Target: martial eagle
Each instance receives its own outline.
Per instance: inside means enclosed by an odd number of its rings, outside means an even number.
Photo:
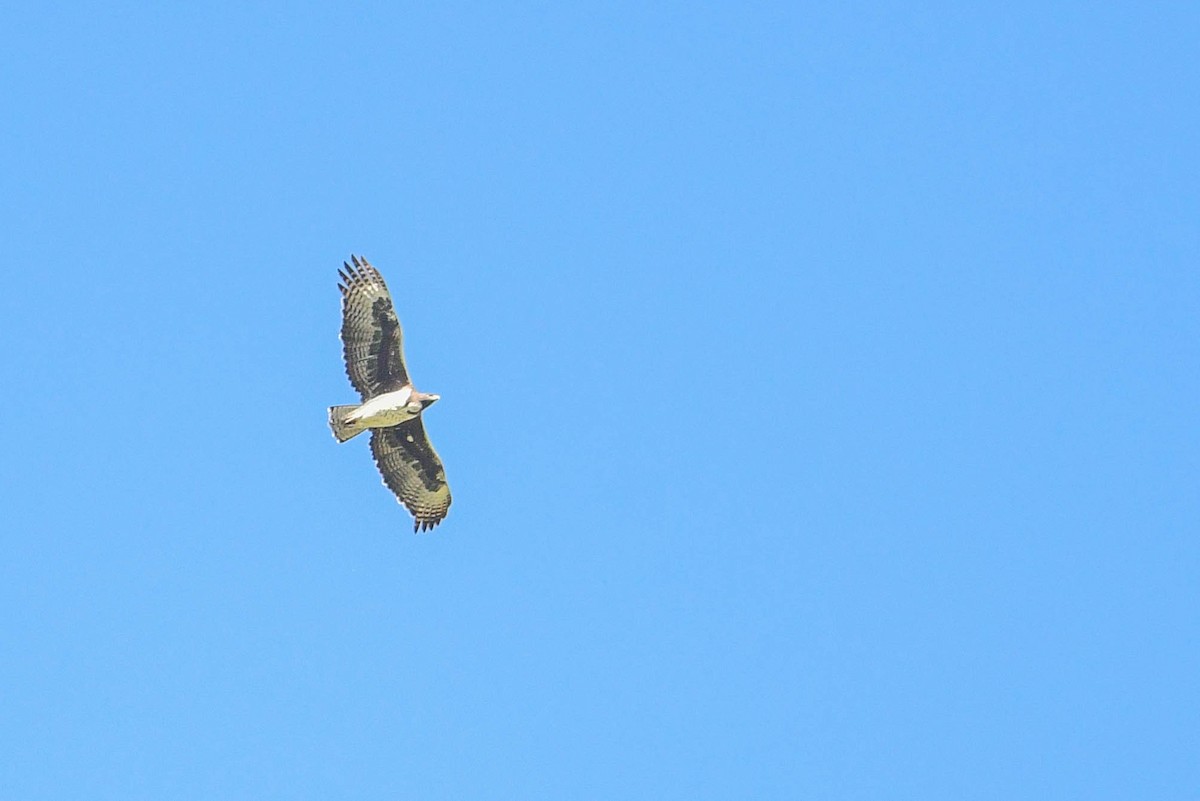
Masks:
[[[341,443],[367,430],[371,431],[370,447],[375,461],[386,485],[414,517],[414,532],[433,528],[445,518],[452,500],[444,468],[425,431],[421,413],[441,397],[416,390],[408,375],[403,356],[401,327],[383,277],[366,259],[353,256],[340,272],[343,320],[341,332],[347,377],[362,398],[362,403],[329,407],[329,423],[335,438]]]

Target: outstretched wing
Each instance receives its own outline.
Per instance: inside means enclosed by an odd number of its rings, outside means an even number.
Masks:
[[[344,269],[340,270],[343,316],[341,335],[347,374],[353,386],[365,400],[383,393],[401,388],[409,383],[402,350],[402,332],[388,289],[380,273],[364,259],[351,256],[352,265],[344,263]]]
[[[446,517],[451,501],[451,495],[445,476],[444,468],[425,431],[421,416],[393,427],[371,429],[371,450],[385,484],[414,516],[414,531],[431,529]]]

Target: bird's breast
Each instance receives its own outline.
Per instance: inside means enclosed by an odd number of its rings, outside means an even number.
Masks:
[[[412,393],[412,386],[380,395],[365,402],[356,411],[354,415],[361,424],[370,427],[386,427],[396,425],[411,419],[416,416],[408,409],[408,403]]]

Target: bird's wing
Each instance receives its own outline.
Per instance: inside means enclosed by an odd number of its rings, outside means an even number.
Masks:
[[[393,427],[373,429],[371,433],[371,451],[385,484],[414,516],[414,531],[431,529],[446,517],[451,501],[451,494],[446,480],[444,468],[425,431],[421,416]]]
[[[364,259],[351,256],[352,265],[344,263],[344,269],[340,270],[343,316],[341,335],[347,374],[352,384],[364,400],[403,387],[409,383],[403,355],[401,326],[393,307],[392,299],[383,278],[377,270]]]

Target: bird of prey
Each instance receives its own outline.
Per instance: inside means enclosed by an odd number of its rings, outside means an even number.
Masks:
[[[370,447],[383,482],[414,517],[414,532],[432,529],[445,518],[452,500],[444,468],[425,431],[421,414],[441,396],[417,391],[409,378],[403,355],[401,327],[383,277],[366,259],[353,256],[339,272],[343,319],[341,333],[347,377],[361,396],[362,403],[329,407],[329,423],[335,438],[342,443],[367,430],[371,432]]]

